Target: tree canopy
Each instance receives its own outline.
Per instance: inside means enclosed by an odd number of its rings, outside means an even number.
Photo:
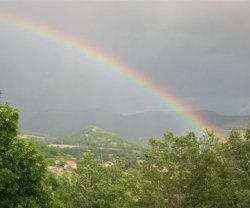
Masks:
[[[18,118],[18,111],[12,108],[7,104],[0,104],[0,199],[0,207],[53,207],[51,191],[46,183],[46,165],[41,154],[36,149],[32,144],[17,138]]]

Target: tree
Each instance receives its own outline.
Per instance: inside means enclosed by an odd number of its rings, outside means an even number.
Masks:
[[[0,104],[0,199],[0,207],[52,207],[55,205],[53,201],[53,195],[46,181],[46,166],[42,156],[39,154],[34,146],[26,141],[17,138],[18,120],[18,111],[12,108],[7,104]]]
[[[127,169],[124,164],[121,160],[116,160],[113,164],[106,166],[100,161],[96,159],[93,155],[88,153],[84,155],[78,165],[78,168],[76,172],[76,178],[74,191],[72,195],[74,207],[84,207],[89,208],[94,207],[99,208],[136,207],[137,199],[139,192],[139,186],[138,181],[136,177],[136,173],[131,170]]]
[[[227,167],[231,176],[232,192],[233,193],[232,200],[232,205],[239,207],[250,207],[250,128],[242,131],[237,131],[233,130],[230,135],[227,144],[226,143],[225,155],[227,159]]]
[[[210,133],[206,133],[203,138],[199,139],[192,133],[190,133],[184,136],[175,136],[174,134],[167,132],[164,136],[164,140],[152,139],[150,141],[151,149],[146,154],[146,159],[143,165],[143,174],[146,182],[142,199],[145,207],[169,207],[173,208],[186,207],[232,207],[232,198],[234,194],[233,183],[230,171],[227,167],[227,161],[224,152],[224,144],[219,142],[214,135]]]

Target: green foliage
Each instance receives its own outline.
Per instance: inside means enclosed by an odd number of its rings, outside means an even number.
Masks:
[[[68,174],[56,175],[52,173],[48,173],[48,177],[49,185],[50,183],[54,196],[55,201],[56,199],[57,207],[60,208],[73,208],[72,198],[73,188],[74,175]]]
[[[233,207],[246,207],[249,202],[249,189],[249,185],[242,191],[243,186],[242,182],[249,184],[249,179],[249,175],[234,176],[238,172],[227,164],[231,161],[232,166],[237,165],[237,157],[231,152],[227,151],[225,155],[227,145],[231,146],[230,142],[225,144],[221,143],[215,138],[213,134],[208,133],[200,140],[192,133],[180,137],[176,136],[171,133],[165,133],[163,141],[155,139],[150,140],[151,149],[146,152],[146,159],[143,165],[143,173],[145,180],[142,199],[143,207]],[[241,159],[244,158],[244,161],[240,160],[240,166],[244,166],[250,157],[245,158],[246,152],[250,150],[240,141],[238,149],[245,150],[245,152],[237,152]],[[236,136],[236,140],[240,137]],[[241,184],[238,186],[234,185]]]
[[[250,130],[248,129],[244,132],[232,131],[230,135],[229,140],[226,145],[225,153],[227,160],[227,165],[228,171],[231,177],[229,183],[233,184],[232,185],[232,190],[234,194],[232,198],[232,205],[237,205],[237,207],[249,207],[250,203]]]
[[[13,109],[7,104],[1,104],[0,107],[0,199],[0,207],[53,207],[53,196],[49,188],[46,183],[46,166],[41,155],[37,151],[32,144],[17,138],[18,116],[17,110]]]
[[[138,180],[136,179],[135,174],[128,169],[126,167],[122,161],[118,160],[109,166],[105,166],[102,162],[94,158],[92,154],[85,154],[79,163],[78,169],[76,175],[75,188],[73,194],[73,203],[75,207],[115,207],[134,207],[136,203],[136,198],[138,194],[139,190]]]

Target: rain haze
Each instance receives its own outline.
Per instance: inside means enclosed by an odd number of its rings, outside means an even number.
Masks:
[[[218,1],[208,2],[186,1],[164,1],[160,2],[128,1],[109,2],[109,1],[46,2],[33,1],[21,2],[8,2],[0,1],[0,11],[15,17],[23,17],[55,29],[62,34],[68,34],[82,40],[134,69],[140,74],[177,98],[194,110],[207,110],[226,115],[245,115],[250,114],[250,97],[249,93],[250,85],[250,61],[249,57],[250,47],[250,2],[234,2]],[[138,112],[167,112],[173,110],[158,98],[126,77],[113,72],[109,66],[101,64],[66,46],[60,42],[45,37],[41,34],[33,32],[23,27],[19,27],[0,20],[0,88],[3,92],[2,99],[9,102],[20,110],[22,121],[28,120],[39,113],[53,109],[81,111],[88,109],[103,109],[110,112],[122,114],[132,114]]]

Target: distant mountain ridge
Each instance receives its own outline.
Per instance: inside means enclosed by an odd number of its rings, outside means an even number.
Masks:
[[[183,118],[182,113],[176,112],[147,112],[124,115],[113,113],[99,109],[89,109],[84,111],[75,112],[55,110],[50,110],[39,113],[31,119],[21,124],[21,128],[27,130],[55,136],[59,136],[68,135],[90,126],[98,126],[113,132],[124,137],[139,140],[146,140],[150,137],[161,137],[166,130],[172,131],[177,134],[183,134],[191,131],[198,132],[199,130],[195,128]],[[245,126],[248,120],[248,116],[232,116],[222,115],[212,111],[204,110],[194,111],[202,117],[208,122],[225,132],[232,128],[236,128]]]

